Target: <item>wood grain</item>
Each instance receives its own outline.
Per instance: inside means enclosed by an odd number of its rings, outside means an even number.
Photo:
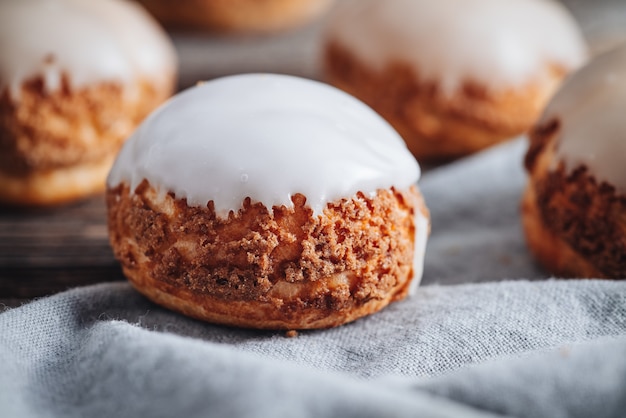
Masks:
[[[0,207],[0,298],[29,298],[46,295],[77,286],[124,279],[119,266],[113,255],[109,245],[106,221],[106,210],[103,196],[99,196],[76,204],[50,209],[33,209]]]

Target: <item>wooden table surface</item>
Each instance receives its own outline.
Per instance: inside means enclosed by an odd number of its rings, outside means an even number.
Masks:
[[[114,258],[108,242],[105,205],[103,196],[98,196],[86,201],[52,209],[40,209],[32,210],[5,208],[0,208],[0,298],[30,298],[55,292],[79,285],[123,279],[120,267]]]
[[[27,299],[60,291],[71,287],[106,281],[124,280],[120,268],[113,256],[108,243],[104,199],[99,196],[83,202],[47,210],[32,210],[0,208],[0,311],[3,303],[11,307]],[[196,82],[228,74],[251,72],[275,72],[292,74],[319,80],[320,33],[324,20],[302,29],[272,36],[258,37],[217,37],[205,34],[172,34],[180,57],[179,87],[184,88]],[[604,49],[622,39],[626,33],[626,1],[620,0],[591,1],[585,0],[564,0],[577,17],[594,50]]]

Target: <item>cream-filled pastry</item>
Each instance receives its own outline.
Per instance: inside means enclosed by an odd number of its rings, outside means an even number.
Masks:
[[[111,243],[128,279],[138,290],[159,304],[196,318],[236,326],[272,329],[322,328],[336,326],[382,309],[390,302],[404,298],[420,281],[426,240],[429,229],[429,215],[416,184],[420,168],[398,134],[384,120],[364,104],[331,86],[290,76],[253,74],[216,79],[182,92],[148,118],[123,147],[109,176],[107,197]]]
[[[530,146],[526,158],[529,181],[524,195],[522,217],[529,247],[540,262],[553,274],[566,277],[615,278],[626,278],[626,166],[623,160],[626,150],[626,45],[597,57],[568,80],[547,107],[541,119],[530,134]]]
[[[174,88],[176,72],[176,56],[171,42],[152,18],[139,6],[124,0],[22,0],[0,2],[0,43],[2,47],[0,58],[0,201],[21,205],[49,205],[73,200],[104,190],[106,176],[121,145],[142,119],[169,96]]]
[[[544,0],[360,0],[345,3],[331,19],[325,37],[324,56],[325,76],[328,81],[361,99],[385,117],[402,135],[410,149],[418,159],[441,160],[465,155],[524,132],[530,128],[565,75],[582,64],[586,56],[586,46],[576,22],[562,5]]]

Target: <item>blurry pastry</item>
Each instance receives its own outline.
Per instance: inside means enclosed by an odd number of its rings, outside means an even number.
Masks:
[[[462,156],[523,133],[532,126],[543,107],[565,75],[582,63],[586,55],[586,47],[576,23],[563,6],[547,0],[359,0],[345,3],[331,19],[325,37],[325,76],[328,81],[361,99],[385,117],[402,135],[409,148],[418,159],[441,160]]]
[[[216,79],[183,92],[147,119],[123,148],[109,176],[107,198],[111,244],[127,278],[143,294],[166,307],[203,320],[235,326],[274,329],[295,329],[333,327],[377,311],[391,302],[401,299],[420,281],[430,218],[416,184],[420,168],[397,133],[368,107],[337,89],[313,81],[287,76],[253,74]]]
[[[313,20],[327,11],[334,0],[181,0],[177,1],[165,0],[138,0],[165,25],[181,28],[201,29],[220,32],[273,32],[297,27]]]
[[[569,79],[562,87],[548,106],[539,122],[530,135],[531,144],[526,157],[526,167],[529,173],[529,181],[524,195],[522,217],[529,248],[551,274],[568,277],[613,278],[626,278],[626,165],[623,160],[626,153],[626,45],[596,58]]]
[[[137,5],[123,0],[22,0],[0,2],[0,43],[2,47],[0,58],[0,201],[21,205],[49,205],[73,200],[104,190],[106,176],[121,145],[143,118],[170,95],[174,87],[176,71],[176,58],[171,42],[150,16]]]

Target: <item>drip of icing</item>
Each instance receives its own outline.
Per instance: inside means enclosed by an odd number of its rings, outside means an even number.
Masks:
[[[415,218],[415,224],[416,230],[413,266],[413,278],[409,290],[409,295],[414,295],[421,281],[423,275],[425,254],[427,241],[429,230],[429,219],[421,213],[421,211],[417,210]]]
[[[176,71],[176,58],[172,43],[152,18],[137,5],[126,0],[20,0],[16,1],[0,1],[0,92],[8,87],[13,96],[19,96],[19,90],[24,81],[37,76],[43,76],[46,90],[53,91],[59,88],[62,75],[67,74],[71,87],[80,87],[95,81],[117,81],[127,83],[135,80],[138,76],[147,77],[158,81],[171,77]]]
[[[172,192],[179,198],[186,198],[189,205],[204,206],[212,200],[218,215],[225,216],[231,211],[238,212],[246,196],[269,207],[277,206],[292,207],[291,196],[301,192],[316,215],[320,215],[328,202],[351,197],[359,191],[371,196],[379,189],[395,187],[402,191],[415,183],[419,176],[419,166],[393,128],[366,105],[339,90],[321,83],[289,76],[262,74],[250,74],[222,78],[199,85],[177,95],[144,121],[123,147],[108,177],[109,188],[126,181],[133,190],[146,178],[161,193]]]
[[[336,41],[362,61],[376,70],[381,70],[392,62],[404,62],[414,67],[421,79],[437,83],[444,94],[452,94],[466,82],[471,81],[490,86],[494,89],[505,89],[533,82],[541,83],[549,77],[550,65],[558,65],[567,70],[577,68],[586,58],[586,45],[574,20],[564,7],[552,1],[540,0],[355,0],[344,5],[329,25],[327,35],[329,41]]]
[[[560,129],[555,140],[556,148],[556,159],[554,165],[559,161],[564,161],[566,169],[571,171],[585,164],[598,181],[605,181],[613,185],[621,193],[626,193],[626,165],[623,160],[626,153],[626,44],[618,48],[597,57],[567,80],[547,107],[539,123],[544,124],[556,118],[560,123]]]

